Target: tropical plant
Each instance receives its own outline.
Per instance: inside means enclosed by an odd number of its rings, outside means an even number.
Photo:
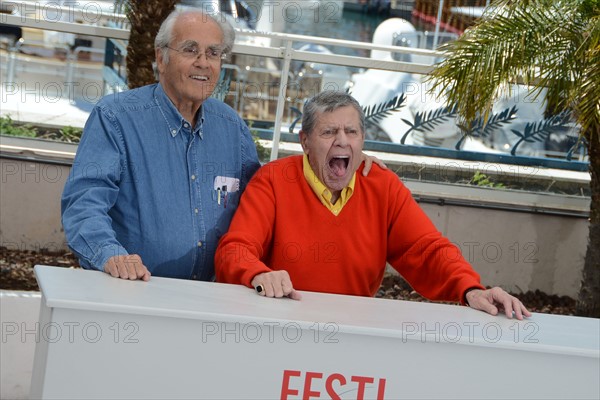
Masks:
[[[479,172],[481,171],[476,171],[476,172],[472,178],[468,183],[472,184],[476,186],[494,188],[503,188],[506,186],[502,183],[496,183],[491,180],[486,174]]]
[[[600,0],[497,0],[490,5],[479,22],[465,32],[459,39],[444,46],[445,58],[432,73],[433,90],[441,92],[447,96],[449,107],[454,107],[464,126],[469,126],[479,117],[488,118],[495,100],[509,89],[511,84],[520,83],[531,86],[535,95],[545,94],[547,108],[557,114],[563,111],[570,111],[581,129],[580,134],[585,140],[588,152],[591,177],[591,195],[589,239],[584,265],[582,283],[578,301],[577,314],[584,316],[600,317]]]
[[[155,60],[154,40],[157,33],[163,20],[174,10],[177,0],[129,0],[126,5],[126,10],[127,16],[131,25],[129,41],[127,49],[127,79],[129,88],[135,88],[156,82],[153,70],[152,64]]]

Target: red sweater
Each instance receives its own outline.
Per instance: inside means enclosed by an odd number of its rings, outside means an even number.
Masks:
[[[362,165],[357,173],[354,193],[337,217],[333,215],[319,200],[304,178],[302,167],[302,156],[292,156],[269,163],[258,171],[246,188],[228,231],[221,239],[215,258],[216,278],[221,282],[242,284],[248,286],[255,275],[273,270],[287,269],[295,289],[301,290],[367,296],[374,296],[381,283],[387,261],[422,295],[433,300],[462,301],[465,290],[472,287],[482,288],[478,275],[461,255],[460,250],[440,233],[414,200],[411,194],[394,173],[374,166],[368,177],[362,177]]]

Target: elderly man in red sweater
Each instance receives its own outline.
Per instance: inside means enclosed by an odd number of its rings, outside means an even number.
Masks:
[[[362,150],[364,142],[364,114],[356,100],[346,93],[330,91],[318,94],[305,105],[300,136],[304,155],[284,158],[265,165],[257,172],[248,185],[227,234],[222,237],[215,256],[216,278],[221,282],[241,284],[255,288],[260,295],[271,297],[288,297],[300,300],[299,290],[366,296],[373,296],[380,286],[387,261],[421,294],[432,300],[459,302],[494,315],[502,308],[508,317],[522,318],[531,314],[519,300],[498,287],[487,290],[481,285],[479,276],[462,256],[459,249],[440,233],[414,200],[411,194],[394,173],[375,167],[367,177],[362,176]]]

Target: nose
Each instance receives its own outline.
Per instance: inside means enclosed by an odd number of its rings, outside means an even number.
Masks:
[[[194,65],[195,64],[203,66],[207,65],[210,63],[208,58],[205,53],[206,52],[199,52],[194,61]]]
[[[336,136],[335,143],[335,145],[342,147],[344,147],[348,145],[348,136],[344,129],[338,129]]]

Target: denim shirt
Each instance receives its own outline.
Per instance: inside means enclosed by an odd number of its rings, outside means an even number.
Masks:
[[[230,107],[213,98],[203,101],[195,128],[184,119],[167,96],[159,83],[105,97],[98,102],[89,117],[62,198],[62,222],[69,245],[85,268],[101,270],[109,258],[116,255],[138,254],[153,276],[203,280],[214,280],[214,255],[220,237],[227,231],[243,190],[259,166],[255,145],[246,124]]]

